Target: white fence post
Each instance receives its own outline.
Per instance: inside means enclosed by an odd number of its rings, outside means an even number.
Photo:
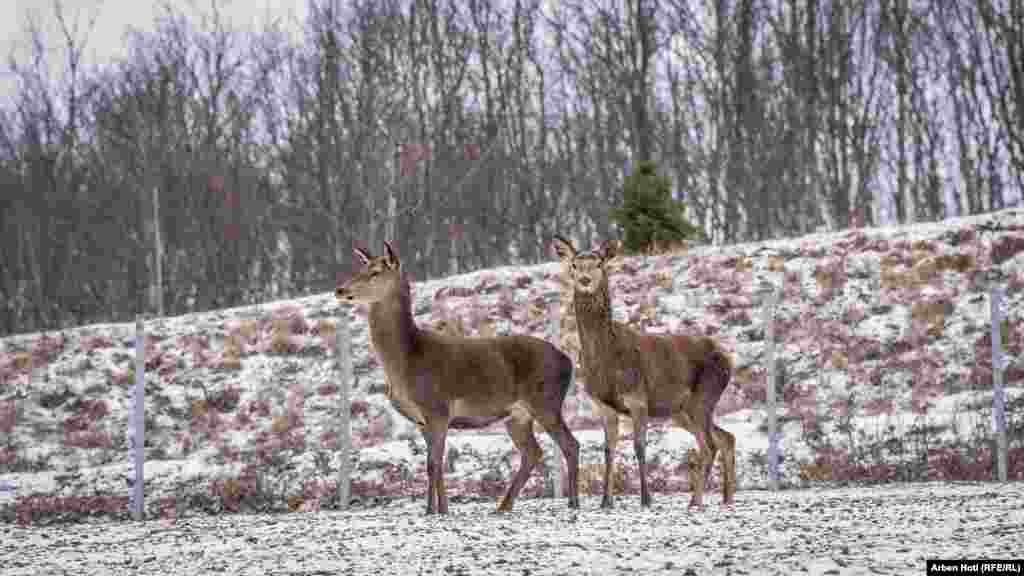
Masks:
[[[144,513],[144,455],[145,433],[144,407],[145,395],[145,347],[144,318],[141,314],[136,316],[136,337],[135,341],[136,355],[136,374],[131,413],[129,419],[128,439],[131,467],[130,476],[133,482],[130,500],[131,513],[134,520],[139,521],[143,519]]]
[[[351,464],[351,435],[350,420],[351,410],[350,391],[353,374],[351,352],[351,345],[348,316],[348,311],[344,310],[341,314],[337,323],[336,332],[336,348],[339,382],[339,422],[338,439],[340,450],[340,461],[337,491],[340,509],[347,510],[350,502]]]
[[[766,345],[766,363],[767,373],[766,392],[768,431],[768,461],[769,485],[771,490],[778,490],[778,440],[776,414],[776,374],[775,351],[774,318],[779,296],[777,291],[773,285],[767,295],[764,311],[764,325]]]
[[[552,476],[553,498],[557,499],[564,495],[563,480],[565,473],[565,460],[561,452],[561,448],[553,443],[553,463]],[[552,342],[557,348],[562,349],[560,338],[560,324],[561,314],[559,301],[557,299],[552,306],[553,310],[549,317],[552,323]],[[572,384],[570,384],[570,394],[572,389]]]
[[[999,482],[1007,482],[1007,443],[1005,409],[1003,374],[1005,363],[1002,346],[1004,316],[1003,303],[1005,295],[1003,287],[997,283],[993,283],[990,289],[992,356],[993,390],[993,416],[997,441],[997,470]]]

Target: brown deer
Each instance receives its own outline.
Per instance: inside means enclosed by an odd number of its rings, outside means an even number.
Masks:
[[[418,327],[412,317],[409,281],[391,245],[385,242],[387,255],[375,258],[357,247],[355,251],[366,267],[336,290],[337,301],[369,304],[368,319],[373,346],[385,369],[387,394],[395,410],[419,426],[427,447],[427,514],[448,512],[448,504],[443,477],[443,463],[447,430],[481,428],[503,419],[508,432],[521,455],[520,465],[497,511],[511,511],[515,499],[543,454],[533,432],[533,420],[538,421],[559,446],[568,464],[569,508],[579,508],[577,481],[579,445],[563,419],[562,407],[573,377],[573,361],[549,342],[525,335],[508,335],[485,338],[465,337],[441,334]]]
[[[553,247],[568,268],[573,287],[573,305],[577,321],[586,389],[603,418],[605,431],[605,459],[603,507],[612,508],[611,480],[618,434],[619,414],[631,417],[634,430],[634,447],[639,469],[642,506],[649,506],[652,500],[647,486],[645,450],[648,419],[668,418],[697,438],[698,452],[691,451],[689,459],[689,479],[692,492],[690,507],[703,507],[703,492],[717,452],[722,454],[723,504],[733,504],[735,488],[735,437],[712,422],[713,410],[732,376],[732,360],[714,339],[708,337],[670,334],[645,334],[613,320],[607,264],[616,255],[609,242],[596,251],[578,252],[570,241],[556,234]]]

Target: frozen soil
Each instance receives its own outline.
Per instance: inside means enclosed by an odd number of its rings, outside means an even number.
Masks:
[[[741,490],[734,507],[722,507],[719,493],[708,496],[705,510],[688,510],[689,493],[656,494],[651,509],[640,509],[638,496],[620,496],[613,511],[600,510],[598,497],[583,497],[581,511],[570,511],[563,500],[521,498],[510,515],[493,515],[494,503],[452,501],[448,517],[424,516],[421,501],[406,500],[374,508],[274,515],[196,516],[170,521],[84,523],[38,527],[0,526],[0,566],[4,575],[69,574],[520,574],[923,574],[927,558],[1019,558],[1024,535],[1024,483],[921,483],[910,484],[783,491]]]

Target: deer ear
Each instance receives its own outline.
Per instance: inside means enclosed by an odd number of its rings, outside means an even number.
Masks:
[[[372,258],[369,253],[362,249],[357,246],[353,246],[353,250],[356,255],[364,265],[369,263]]]
[[[392,246],[389,242],[385,240],[384,242],[386,249],[388,264],[390,268],[395,269],[400,268],[400,261],[395,252]]]
[[[577,255],[577,251],[571,242],[560,235],[556,234],[553,240],[553,248],[560,259],[565,260],[570,260]]]

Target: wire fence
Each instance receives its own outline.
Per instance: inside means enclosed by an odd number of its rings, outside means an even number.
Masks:
[[[347,509],[352,501],[354,464],[361,448],[353,442],[352,420],[370,408],[352,396],[361,372],[365,374],[372,367],[354,365],[353,352],[352,319],[347,311],[333,325],[333,330],[316,329],[324,350],[331,349],[334,359],[332,380],[337,384],[329,390],[310,390],[308,384],[291,382],[286,403],[296,409],[279,416],[255,402],[242,409],[230,396],[209,394],[204,390],[202,402],[192,402],[181,416],[202,428],[209,438],[220,438],[231,433],[217,423],[217,408],[234,404],[238,425],[246,431],[244,418],[263,410],[274,419],[273,428],[280,438],[273,440],[253,431],[254,461],[246,463],[247,470],[274,463],[284,468],[293,464],[280,462],[280,453],[288,450],[309,455],[310,459],[335,458],[335,465],[320,467],[337,471],[334,480],[311,488],[303,487],[306,502],[330,490],[336,508]],[[127,456],[107,455],[98,460],[87,457],[70,458],[67,469],[57,471],[57,475],[75,476],[77,470],[128,463],[123,498],[115,493],[84,497],[75,507],[88,513],[91,506],[114,512],[120,506],[135,521],[152,517],[154,510],[166,510],[167,503],[146,504],[146,486],[161,472],[164,458],[156,457],[147,429],[161,424],[158,416],[146,410],[167,401],[159,392],[166,365],[157,360],[150,345],[157,334],[146,334],[146,328],[159,318],[137,317],[132,338],[134,371],[131,377],[112,373],[113,380],[121,380],[128,399],[128,423],[122,446],[128,446]],[[1008,476],[1008,430],[1005,370],[1010,365],[1004,348],[1009,332],[1006,288],[999,277],[992,276],[988,293],[992,376],[991,439],[994,446],[993,479],[1006,482]],[[769,488],[779,490],[782,431],[779,418],[787,400],[779,394],[779,382],[785,378],[785,368],[778,365],[777,348],[786,336],[778,333],[775,316],[785,292],[774,285],[762,292],[761,310],[764,333],[764,386],[768,444],[765,460]],[[89,433],[92,424],[105,423],[110,414],[107,408],[69,393],[39,400],[43,406],[72,402],[61,428],[68,454],[107,448],[111,454],[120,453],[116,434],[112,443]],[[289,433],[302,423],[304,398],[321,397],[331,400],[332,429],[322,431],[318,448],[308,447]],[[552,496],[566,495],[565,460],[550,438],[542,437],[545,454],[543,476]],[[215,481],[209,486],[226,502],[245,500],[247,491],[269,488],[246,485],[248,476],[242,473],[237,481]],[[562,327],[557,306],[548,310],[546,333],[553,342],[562,342]],[[378,473],[385,483],[412,485],[408,472],[382,467]],[[31,461],[31,448],[22,447],[5,453],[4,467],[15,469],[15,460]],[[0,426],[10,439],[18,418],[26,415],[7,409],[0,416]],[[18,500],[18,486],[10,480],[0,479],[0,500]],[[220,450],[219,458],[231,463],[231,442],[219,440],[214,445],[195,449]],[[34,506],[45,507],[45,502],[25,500],[29,517]],[[296,332],[314,332],[313,328],[296,329],[294,324],[286,329]],[[296,500],[288,509],[302,509],[302,501]],[[229,360],[227,353],[215,361],[225,363]],[[301,346],[292,352],[303,355]],[[30,464],[21,471],[34,471]]]

